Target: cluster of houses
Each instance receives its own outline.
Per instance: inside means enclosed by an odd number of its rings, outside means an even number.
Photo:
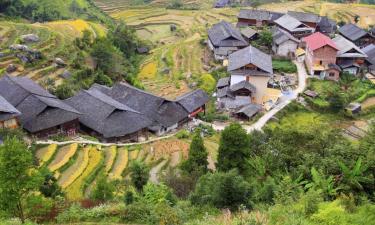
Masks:
[[[249,119],[268,103],[269,81],[273,78],[272,57],[292,59],[296,59],[305,62],[309,74],[323,79],[338,80],[342,72],[347,72],[354,75],[364,71],[375,72],[375,28],[367,32],[354,24],[346,24],[338,29],[336,23],[327,17],[310,13],[289,11],[285,14],[271,11],[248,9],[241,9],[237,17],[238,21],[236,25],[223,21],[213,25],[208,31],[208,47],[212,50],[215,60],[222,61],[231,76],[219,80],[216,93],[219,107],[229,110],[236,115],[245,113]],[[252,46],[251,43],[259,37],[258,30],[269,26],[272,33],[272,56]]]
[[[82,90],[74,96],[65,100],[60,100],[27,77],[14,77],[6,74],[0,80],[0,129],[4,128],[11,129],[21,126],[32,135],[40,137],[47,137],[52,135],[61,134],[72,136],[80,131],[98,138],[103,142],[136,141],[147,138],[150,133],[161,135],[175,129],[184,124],[201,112],[205,112],[205,105],[209,99],[206,93],[201,90],[192,91],[172,101],[152,94],[136,88],[126,83],[118,83],[111,87],[94,84],[89,90]]]

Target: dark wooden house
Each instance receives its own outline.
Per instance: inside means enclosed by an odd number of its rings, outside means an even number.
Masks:
[[[40,137],[44,137],[60,133],[67,135],[75,135],[79,125],[78,118],[80,114],[77,110],[52,95],[30,79],[25,77],[13,77],[6,75],[0,79],[0,94],[22,114],[19,117],[19,122],[25,130],[32,134]]]

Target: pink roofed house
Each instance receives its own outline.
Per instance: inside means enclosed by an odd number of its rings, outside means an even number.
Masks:
[[[336,65],[336,57],[338,49],[335,43],[327,36],[319,32],[310,35],[306,37],[302,40],[306,45],[306,52],[305,61],[308,71],[312,75],[316,75],[326,79],[335,80],[339,80],[339,75],[341,71],[340,67]]]

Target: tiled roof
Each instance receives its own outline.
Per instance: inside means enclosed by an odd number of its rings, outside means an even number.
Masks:
[[[352,41],[355,41],[364,36],[368,33],[367,32],[357,26],[358,25],[352,24],[345,24],[345,25],[339,28],[339,30],[338,30],[341,35]]]
[[[243,47],[249,45],[246,41],[242,36],[239,30],[237,29],[231,24],[225,21],[220,21],[222,22],[213,25],[212,28],[208,30],[208,36],[210,40],[215,47]]]
[[[316,14],[303,12],[289,11],[288,10],[287,14],[293,17],[302,22],[318,23],[320,20],[320,16]]]
[[[362,50],[353,43],[342,36],[339,35],[332,39],[333,41],[336,45],[338,50],[339,50],[337,53],[337,57],[354,58],[366,58],[367,56]]]
[[[327,45],[335,49],[337,49],[337,47],[336,45],[330,38],[323,34],[319,32],[316,32],[302,39],[305,42],[309,49],[310,49],[313,51]]]

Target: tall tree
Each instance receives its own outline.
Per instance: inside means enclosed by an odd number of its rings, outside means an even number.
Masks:
[[[239,173],[242,174],[246,173],[248,167],[247,160],[250,156],[250,140],[248,135],[244,129],[238,123],[234,123],[224,129],[221,136],[219,149],[218,152],[218,161],[216,165],[218,170],[223,171],[229,171],[233,169],[238,169]]]
[[[32,153],[27,148],[25,144],[16,138],[6,139],[3,146],[0,146],[0,209],[1,209],[9,213],[10,215],[18,217],[24,223],[26,218],[25,211],[26,200],[38,190],[42,183],[43,179],[33,165]]]
[[[187,172],[191,174],[194,173],[198,173],[199,176],[204,174],[208,172],[208,160],[207,162],[208,153],[204,145],[204,142],[201,136],[200,131],[199,131],[195,133],[191,143],[190,146],[188,159],[182,164],[182,169]]]
[[[149,177],[149,168],[142,162],[137,160],[133,162],[132,162],[130,166],[130,172],[131,172],[130,176],[133,184],[138,191],[142,191],[143,190],[143,186],[147,184]]]

